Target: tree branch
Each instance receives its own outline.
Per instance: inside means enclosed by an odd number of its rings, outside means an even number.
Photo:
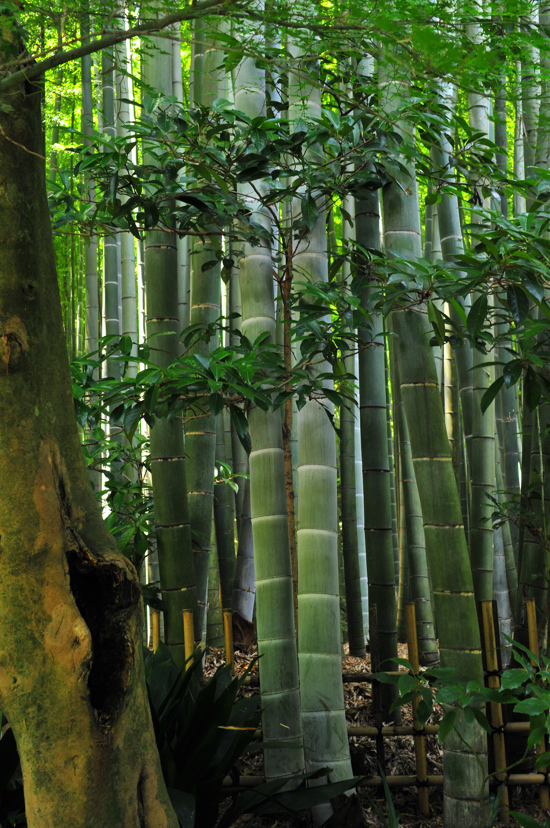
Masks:
[[[26,68],[15,72],[0,80],[0,94],[26,81],[31,81],[40,77],[49,70],[118,44],[128,39],[161,31],[166,28],[184,20],[189,20],[202,17],[208,13],[212,13],[227,6],[233,11],[236,3],[228,0],[201,0],[201,2],[193,3],[185,8],[162,18],[149,20],[128,30],[121,29],[112,31],[96,40],[92,40],[78,47],[65,51],[59,51],[47,58]]]

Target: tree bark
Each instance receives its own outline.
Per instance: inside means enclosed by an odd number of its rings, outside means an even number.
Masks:
[[[22,760],[28,828],[54,828],[62,823],[77,828],[145,828],[176,828],[177,824],[163,781],[155,745],[142,669],[142,606],[139,582],[133,566],[117,552],[115,543],[105,527],[83,463],[75,419],[46,197],[39,87],[26,82],[0,97],[0,479],[3,483],[0,498],[0,621],[3,631],[0,647],[0,706],[12,726]]]

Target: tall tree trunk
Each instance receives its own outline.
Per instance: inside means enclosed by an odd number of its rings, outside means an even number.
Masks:
[[[16,736],[23,773],[28,828],[58,828],[60,817],[74,828],[177,828],[178,822],[167,797],[156,750],[142,668],[142,608],[139,582],[131,564],[117,552],[116,545],[104,525],[84,467],[75,420],[46,198],[39,88],[27,82],[0,97],[0,202],[3,218],[0,227],[0,365],[0,478],[11,481],[0,497],[1,584],[0,618],[2,622],[0,704]]]

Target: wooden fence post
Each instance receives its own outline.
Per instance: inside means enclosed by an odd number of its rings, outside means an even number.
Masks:
[[[500,689],[498,654],[492,600],[481,601],[483,636],[487,674],[487,687],[494,689]],[[504,724],[501,705],[490,701],[490,721],[493,731],[493,742],[496,777],[499,782],[505,782],[507,761],[506,762],[505,739],[503,729]],[[501,801],[501,819],[504,824],[509,824],[509,791],[505,785]]]
[[[429,799],[425,732],[423,727],[419,728],[417,716],[417,710],[419,702],[418,696],[412,703],[412,710],[416,764],[418,807],[421,816],[429,816]],[[418,676],[420,669],[417,636],[416,630],[415,603],[406,603],[406,628],[408,652],[409,659],[415,675]]]
[[[539,659],[538,631],[537,629],[536,608],[535,599],[526,599],[526,603],[529,643],[529,648],[536,658]],[[544,784],[540,786],[540,808],[545,811],[550,809],[550,792],[548,784]],[[544,737],[541,744],[537,746],[537,754],[542,756],[546,751],[546,740]],[[546,768],[541,768],[539,772],[546,774]],[[532,660],[532,666],[536,669],[538,665]]]

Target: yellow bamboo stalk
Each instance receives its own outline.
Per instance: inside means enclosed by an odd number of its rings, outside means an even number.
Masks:
[[[183,610],[184,640],[184,645],[186,668],[187,670],[191,664],[191,660],[194,650],[194,625],[193,610]]]
[[[157,610],[151,610],[151,620],[152,642],[152,649],[154,653],[158,648],[160,640],[160,612]]]
[[[230,665],[233,670],[234,654],[232,630],[232,609],[223,609],[223,620],[225,644],[226,664]]]
[[[539,657],[538,632],[537,628],[536,609],[535,600],[529,597],[526,601],[527,618],[529,641],[529,648],[538,660]],[[550,809],[550,792],[548,784],[542,784],[540,790],[540,806],[542,810],[546,810]],[[542,756],[546,751],[546,739],[543,739],[542,743],[537,746],[537,754]],[[546,775],[546,767],[539,770]],[[532,661],[533,668],[538,666]]]
[[[416,697],[412,703],[412,710],[417,777],[417,785],[418,807],[421,816],[429,816],[429,794],[427,784],[428,779],[425,734],[418,728],[417,710],[420,698]],[[409,660],[416,676],[420,673],[420,668],[416,627],[415,606],[414,601],[406,604],[405,611],[406,631]]]
[[[493,613],[493,600],[483,600],[481,604],[483,627],[483,637],[485,649],[486,665],[488,673],[487,680],[487,686],[492,689],[500,689],[500,680],[497,674],[499,668],[497,647]],[[506,778],[506,766],[507,766],[504,734],[502,730],[503,723],[502,708],[500,704],[490,702],[490,721],[494,730],[493,735],[494,758],[496,771],[495,778],[502,783]],[[503,824],[509,824],[509,796],[508,789],[505,785],[502,795],[500,817]]]

